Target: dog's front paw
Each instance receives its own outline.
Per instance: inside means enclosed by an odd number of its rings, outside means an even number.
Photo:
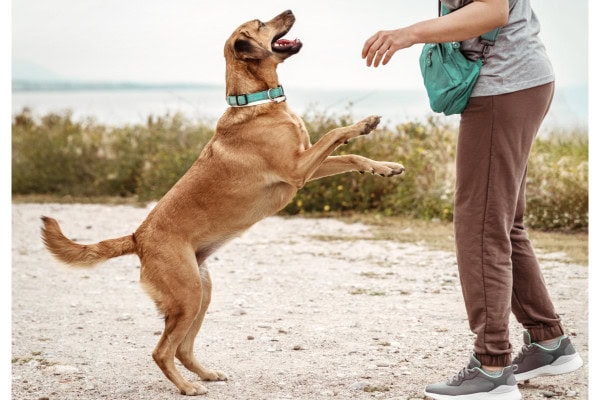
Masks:
[[[359,132],[360,135],[364,135],[368,134],[376,128],[380,122],[381,118],[380,116],[370,116],[366,118],[357,123],[359,127],[360,131]]]
[[[381,176],[388,177],[402,174],[405,170],[404,166],[400,164],[391,162],[377,162],[369,167],[371,168],[364,171],[365,172],[370,172]]]

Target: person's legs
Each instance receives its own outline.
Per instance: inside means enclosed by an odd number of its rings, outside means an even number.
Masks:
[[[523,187],[531,146],[550,104],[553,92],[553,83],[504,95],[472,98],[461,118],[457,150],[457,178],[455,198],[455,229],[457,257],[463,293],[471,330],[477,335],[474,347],[475,356],[485,366],[505,366],[511,363],[512,348],[509,339],[508,325],[510,316],[514,274],[525,276],[527,270],[534,275],[536,268],[531,267],[531,258],[536,259],[524,232],[516,221],[520,202],[525,200]],[[559,325],[557,317],[548,298],[543,279],[535,279],[514,288],[516,297],[520,299],[519,306],[523,314]],[[525,306],[523,290],[538,295],[542,293],[544,308],[536,310],[537,302]]]
[[[564,333],[558,316],[555,311],[549,295],[536,257],[523,222],[525,210],[525,176],[519,194],[514,224],[510,234],[512,246],[513,283],[512,304],[512,311],[516,318],[529,333],[531,342],[540,342],[559,337]]]

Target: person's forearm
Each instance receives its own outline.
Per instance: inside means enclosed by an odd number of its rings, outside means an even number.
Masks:
[[[473,2],[443,17],[424,21],[399,29],[378,32],[368,39],[363,46],[362,57],[366,59],[367,66],[379,66],[380,62],[384,65],[388,63],[397,50],[410,47],[418,43],[437,43],[459,41],[479,36],[498,27],[504,26],[507,22],[509,13],[508,0],[474,0]]]
[[[421,43],[435,43],[444,42],[461,41],[479,36],[496,28],[503,26],[507,23],[509,10],[508,7],[508,0],[475,0],[474,2],[442,17],[419,22],[406,28],[414,44]]]

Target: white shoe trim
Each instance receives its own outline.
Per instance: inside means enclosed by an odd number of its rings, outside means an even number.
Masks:
[[[456,396],[424,392],[425,396],[438,400],[521,400],[522,398],[520,391],[516,385],[502,385],[489,392],[481,392]]]
[[[575,371],[583,365],[583,361],[577,352],[570,355],[561,356],[551,364],[540,367],[536,369],[521,373],[515,373],[514,375],[518,382],[531,379],[539,376],[556,375],[569,373]]]

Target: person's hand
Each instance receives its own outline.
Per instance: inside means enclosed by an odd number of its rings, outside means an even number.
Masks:
[[[409,35],[406,28],[401,28],[396,30],[380,31],[375,34],[365,42],[362,52],[362,58],[367,60],[367,66],[371,66],[378,67],[381,62],[382,66],[387,64],[397,50],[409,47],[413,44],[409,39]]]

